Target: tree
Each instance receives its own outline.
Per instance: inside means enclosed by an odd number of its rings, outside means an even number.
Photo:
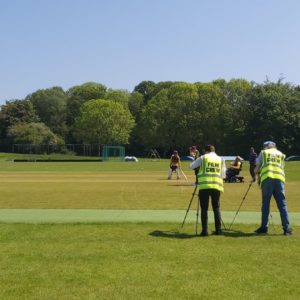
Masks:
[[[271,140],[275,141],[279,148],[284,149],[284,152],[288,154],[296,154],[300,149],[299,145],[300,119],[300,93],[293,87],[289,84],[284,84],[280,82],[274,83],[267,82],[263,84],[256,85],[248,96],[246,109],[248,113],[247,126],[244,133],[248,140],[252,141],[258,145],[262,145],[263,141],[267,140]]]
[[[62,144],[63,140],[58,136],[53,133],[45,124],[41,123],[17,123],[9,128],[8,132],[8,136],[11,140],[12,143],[19,144],[48,144],[46,145],[55,144]]]
[[[67,96],[63,89],[59,87],[55,87],[47,89],[39,90],[27,96],[26,99],[31,102],[41,121],[47,125],[53,132],[62,136],[66,136],[67,131],[66,122],[66,110]]]
[[[167,151],[171,148],[186,152],[189,145],[194,144],[202,147],[207,143],[213,143],[221,146],[224,135],[222,128],[223,113],[226,108],[226,101],[220,88],[210,83],[204,84],[175,83],[168,88],[162,90],[150,100],[141,115],[141,119],[138,126],[139,137],[147,147],[156,147]]]
[[[152,81],[142,81],[134,88],[134,92],[138,92],[142,94],[146,103],[150,100],[152,96],[151,93],[153,87],[154,89],[155,83]]]
[[[173,84],[169,89],[163,89],[154,97],[148,102],[141,115],[141,119],[138,126],[139,137],[147,147],[151,148],[153,147],[162,149],[166,151],[170,148],[185,149],[191,142],[192,138],[197,132],[193,130],[196,126],[193,121],[197,114],[195,111],[196,104],[198,97],[196,88],[193,84],[183,83]]]
[[[141,93],[137,92],[132,92],[129,98],[128,107],[131,113],[134,117],[136,121],[138,121],[145,105],[144,103],[143,96]]]
[[[21,123],[27,123],[40,121],[34,110],[32,103],[26,100],[12,100],[6,102],[6,104],[1,106],[0,117],[0,132],[2,140],[6,138],[7,134],[8,128],[16,124]]]
[[[236,155],[243,153],[247,153],[251,145],[249,145],[249,140],[244,138],[245,130],[247,123],[247,115],[248,113],[246,109],[247,95],[252,91],[253,84],[243,79],[233,79],[228,82],[222,79],[217,80],[213,81],[213,85],[219,87],[224,97],[226,102],[224,103],[222,115],[221,113],[220,118],[222,125],[222,130],[224,134],[222,141],[223,145],[224,153],[230,153]]]
[[[80,115],[76,118],[75,125],[76,138],[84,143],[109,144],[127,144],[131,130],[134,125],[134,120],[128,109],[125,109],[121,104],[101,99],[96,100],[91,100],[83,104],[80,110]]]
[[[79,116],[81,105],[87,101],[94,99],[105,99],[106,93],[106,87],[103,85],[99,83],[92,82],[88,82],[81,85],[70,88],[67,92],[68,97],[67,102],[67,124],[72,126],[74,122],[76,117]]]
[[[128,91],[124,90],[120,90],[108,89],[106,93],[105,99],[106,99],[122,104],[122,105],[124,108],[128,108],[128,104],[130,95]]]

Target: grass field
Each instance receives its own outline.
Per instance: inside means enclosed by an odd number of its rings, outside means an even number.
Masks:
[[[210,236],[206,239],[195,236],[195,223],[188,223],[178,233],[182,218],[175,222],[153,222],[85,223],[83,219],[79,224],[36,224],[0,223],[0,299],[242,299],[300,299],[300,288],[298,283],[300,272],[300,226],[293,226],[295,235],[289,237],[283,236],[280,225],[274,224],[268,236],[257,236],[252,233],[258,224],[235,224],[233,230],[225,232],[224,236]],[[0,210],[41,209],[46,212],[50,209],[83,209],[136,210],[185,211],[192,195],[194,177],[192,171],[188,169],[188,163],[184,163],[183,168],[189,180],[166,180],[168,161],[142,161],[138,163],[110,162],[88,163],[47,163],[37,162],[15,163],[0,155]],[[246,163],[242,174],[246,179],[246,183],[226,184],[221,200],[222,211],[236,211],[249,185],[250,179]],[[288,162],[286,167],[287,183],[287,196],[290,213],[300,213],[299,195],[300,179],[300,162]],[[241,212],[260,212],[260,188],[253,184],[242,207]],[[273,202],[272,212],[278,211]]]
[[[35,162],[16,163],[4,161],[0,161],[0,208],[61,208],[102,209],[186,209],[194,189],[192,185],[194,181],[193,171],[188,169],[188,163],[184,163],[183,168],[188,177],[189,181],[181,180],[167,180],[167,161],[154,162],[148,161],[136,163],[113,162],[85,163],[49,163]],[[225,184],[225,191],[221,198],[222,211],[235,211],[243,197],[249,185],[250,178],[246,165],[242,174],[246,177],[246,183]],[[300,212],[300,203],[297,199],[300,185],[300,162],[288,162],[287,167],[287,198],[290,212]],[[243,206],[243,211],[260,211],[261,201],[260,190],[258,184],[253,184],[247,196],[247,200]],[[274,203],[272,203],[272,211],[276,210]]]

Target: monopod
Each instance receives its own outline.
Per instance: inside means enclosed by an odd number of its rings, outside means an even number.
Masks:
[[[248,193],[254,181],[252,180],[250,183],[248,188],[243,198],[237,211],[235,215],[233,220],[228,229],[230,230],[232,226],[239,211],[242,205],[245,200]]]

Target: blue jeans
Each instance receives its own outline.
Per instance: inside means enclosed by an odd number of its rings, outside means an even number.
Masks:
[[[283,182],[277,179],[267,178],[262,183],[262,219],[261,228],[267,228],[268,224],[270,208],[270,201],[273,194],[280,214],[282,226],[284,230],[289,229],[289,224],[288,211],[285,196],[285,186]]]

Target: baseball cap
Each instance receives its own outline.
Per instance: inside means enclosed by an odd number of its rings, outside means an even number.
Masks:
[[[263,148],[274,147],[276,147],[276,143],[272,141],[267,141],[263,143]]]

